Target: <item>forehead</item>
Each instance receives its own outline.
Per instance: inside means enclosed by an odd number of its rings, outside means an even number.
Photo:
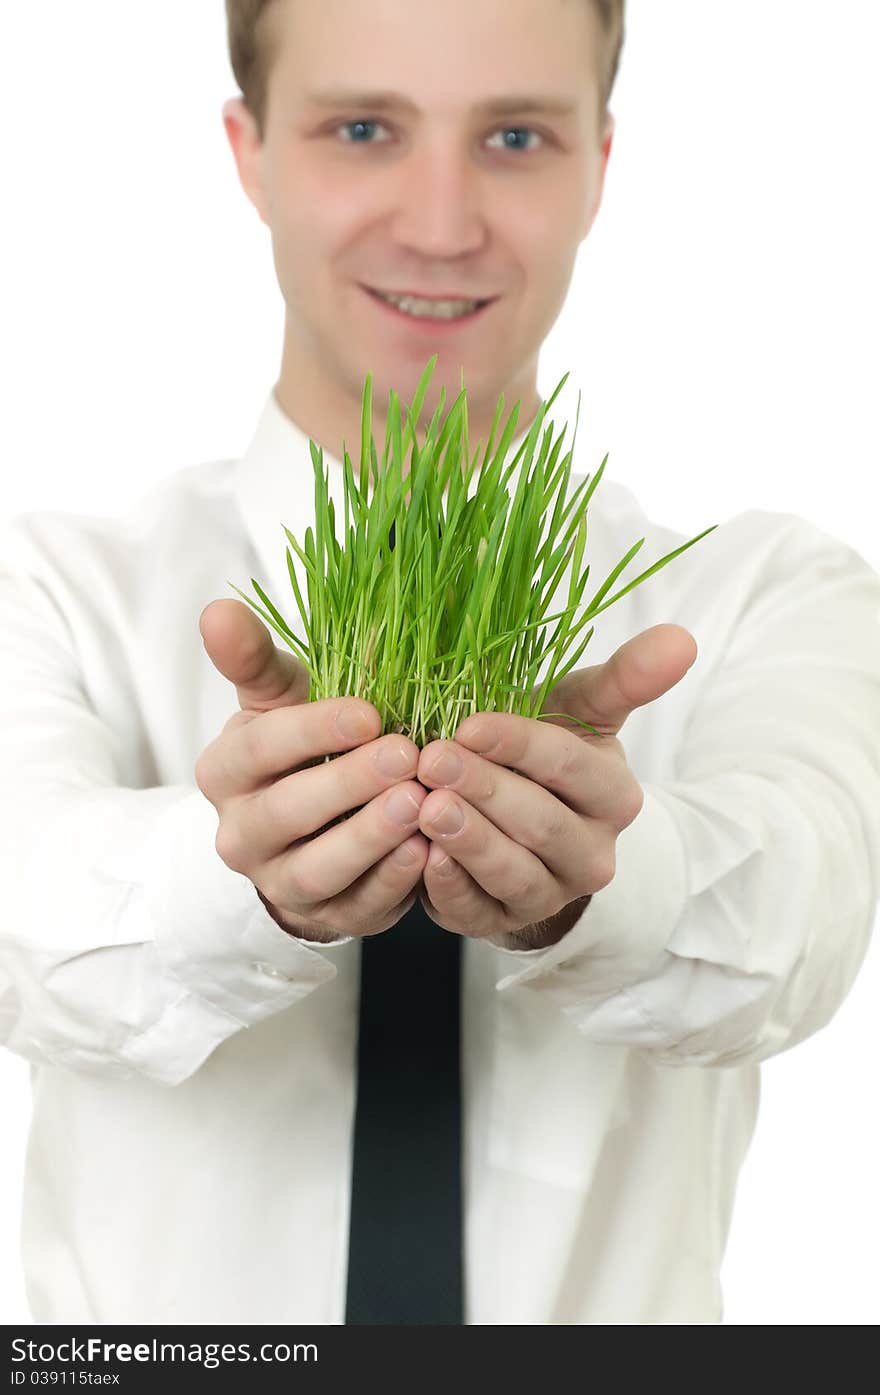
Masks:
[[[286,96],[319,107],[371,96],[374,110],[427,108],[452,114],[501,115],[525,108],[563,117],[591,100],[600,35],[591,0],[408,0],[289,0],[278,9],[274,35],[275,60],[273,77]]]

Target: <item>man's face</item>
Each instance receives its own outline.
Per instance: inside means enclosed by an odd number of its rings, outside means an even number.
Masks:
[[[283,407],[318,440],[333,428],[321,416],[347,421],[349,442],[367,372],[373,373],[375,402],[385,404],[390,387],[409,401],[430,356],[439,355],[422,417],[432,414],[443,384],[450,405],[465,378],[471,422],[491,422],[498,396],[523,399],[520,427],[534,414],[538,352],[564,304],[578,249],[598,210],[612,133],[599,127],[598,64],[599,24],[587,0],[360,0],[284,0],[278,18],[282,42],[269,82],[264,144],[240,101],[225,104],[224,117],[243,185],[271,232],[276,270],[286,306],[284,358],[278,392]],[[472,318],[425,322],[382,304],[370,290],[492,300]],[[526,95],[568,104],[566,112],[518,103],[493,113],[483,104]],[[329,93],[399,93],[400,105]]]

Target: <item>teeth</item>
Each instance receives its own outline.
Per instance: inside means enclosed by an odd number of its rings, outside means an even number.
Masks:
[[[481,301],[432,301],[410,297],[400,297],[376,291],[376,294],[383,300],[408,314],[446,319],[453,319],[472,312],[480,305]]]

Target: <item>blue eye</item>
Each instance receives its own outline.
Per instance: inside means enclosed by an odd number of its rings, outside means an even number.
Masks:
[[[524,150],[523,146],[510,143],[506,138],[511,134],[515,136],[530,135],[535,136],[539,134],[529,128],[509,127],[511,128],[503,128],[502,133],[504,137],[504,148],[510,150]]]
[[[356,119],[342,123],[335,132],[352,132],[352,134],[344,137],[345,143],[358,144],[374,144],[378,142],[369,139],[370,131],[374,132],[378,129],[385,129],[380,122],[369,119]],[[515,142],[520,138],[532,136],[541,141],[543,137],[531,128],[510,127],[500,128],[499,132],[504,138],[503,149],[511,151],[528,153],[531,148]],[[515,138],[512,143],[508,138],[511,134]],[[361,135],[365,135],[367,139],[361,139]]]
[[[354,120],[342,124],[337,130],[350,130],[359,129],[362,131],[366,129],[379,127],[380,123],[369,120]],[[359,139],[349,139],[349,143],[374,143],[369,141],[363,141]]]

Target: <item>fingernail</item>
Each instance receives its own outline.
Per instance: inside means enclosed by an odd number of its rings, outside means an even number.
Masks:
[[[400,788],[393,791],[387,799],[385,807],[386,815],[391,821],[403,825],[407,825],[418,820],[419,814],[419,804],[410,791]]]
[[[447,785],[452,783],[460,777],[463,768],[461,759],[452,748],[447,748],[442,752],[431,766],[428,772],[429,778],[434,782],[441,785]]]
[[[363,739],[369,734],[370,728],[367,716],[360,708],[345,708],[337,715],[336,722],[337,731],[347,740]]]
[[[431,820],[432,826],[442,834],[452,834],[457,832],[463,827],[464,817],[460,806],[455,803],[450,803],[435,817]]]
[[[392,854],[392,861],[399,866],[404,867],[412,866],[417,860],[417,854],[409,842],[399,846]]]
[[[411,753],[401,745],[385,745],[380,747],[376,754],[376,764],[381,773],[390,778],[401,778],[414,771],[417,765]]]
[[[478,723],[468,729],[462,734],[456,733],[455,739],[461,741],[467,748],[479,753],[487,752],[497,745],[500,738],[488,723]]]

